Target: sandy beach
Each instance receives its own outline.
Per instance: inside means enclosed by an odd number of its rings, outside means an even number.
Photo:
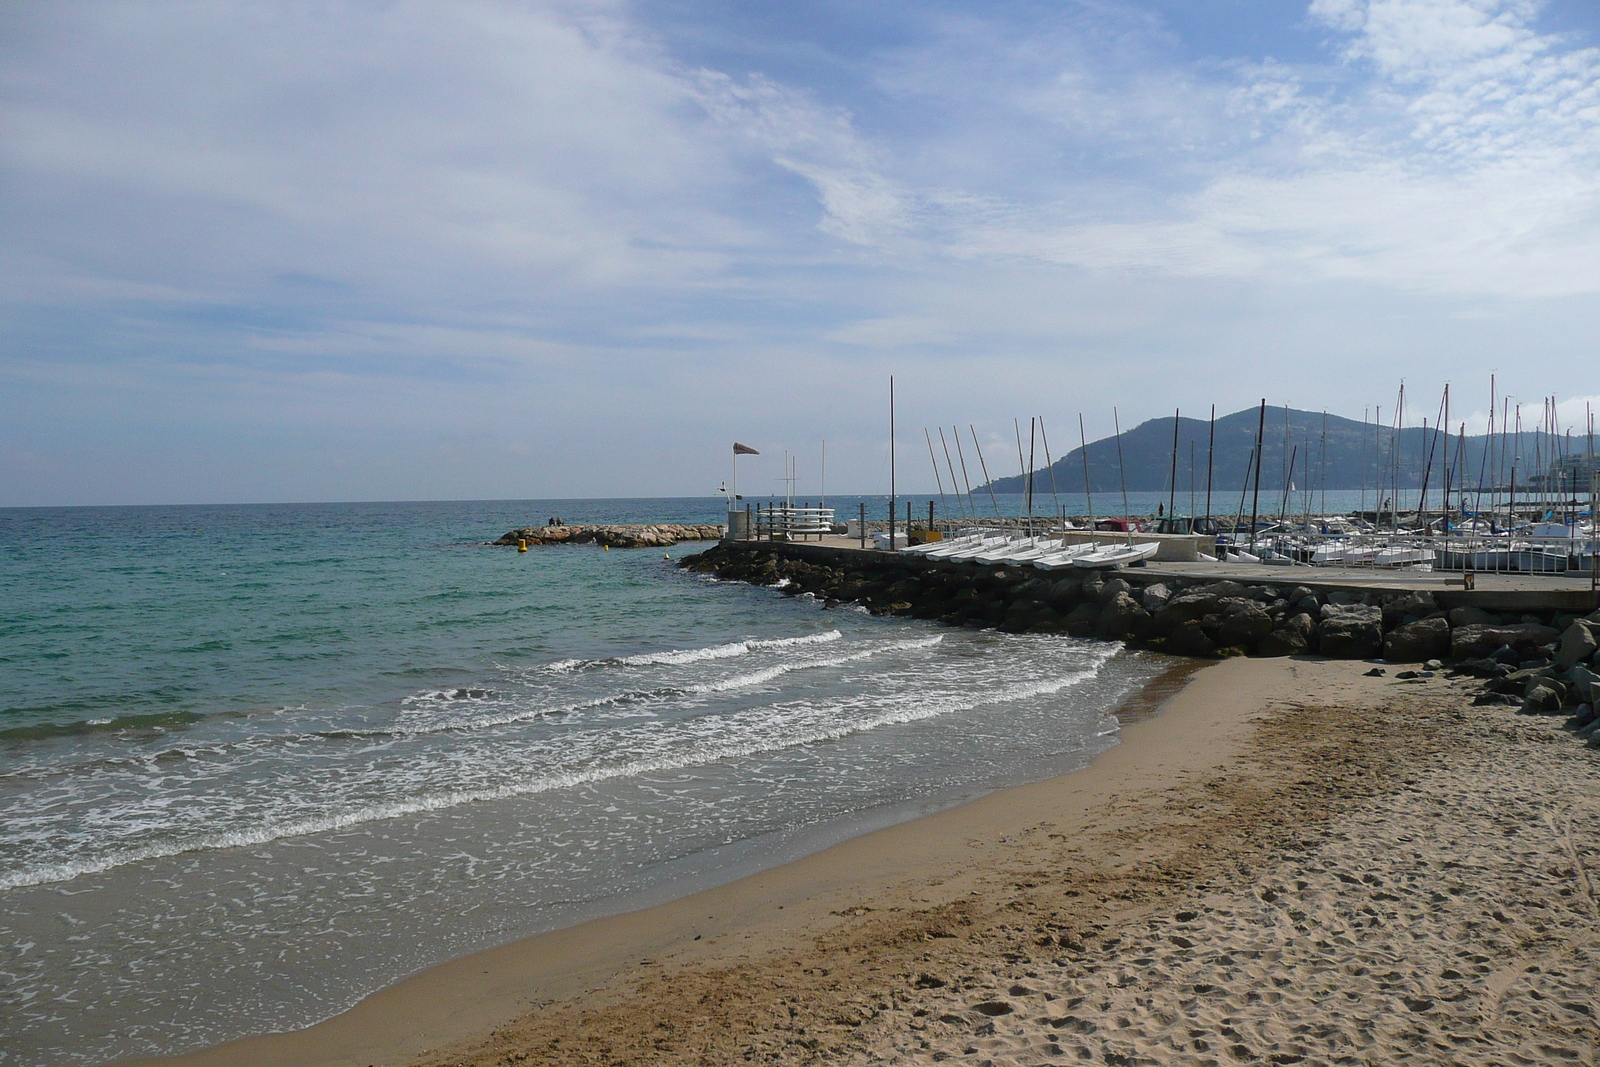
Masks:
[[[1199,670],[1152,715],[1134,711],[1119,744],[1084,770],[863,836],[776,869],[668,904],[508,945],[422,972],[315,1028],[245,1040],[163,1064],[454,1064],[993,1063],[1594,1063],[1600,919],[1591,872],[1600,860],[1600,763],[1551,719],[1471,706],[1465,685],[1363,677],[1364,663],[1233,659]]]

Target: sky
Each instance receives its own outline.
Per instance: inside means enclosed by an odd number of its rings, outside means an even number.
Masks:
[[[0,8],[0,505],[711,495],[725,479],[735,438],[763,452],[740,461],[741,491],[775,489],[787,450],[796,457],[801,495],[818,492],[824,440],[830,493],[888,491],[888,378],[895,376],[900,489],[932,489],[922,428],[972,425],[987,447],[1011,443],[1014,419],[1044,418],[1056,455],[1075,444],[1080,412],[1091,439],[1152,417],[1273,403],[1352,416],[1393,402],[1403,379],[1416,422],[1451,382],[1457,418],[1483,426],[1491,376],[1536,419],[1547,395],[1577,431],[1600,386],[1600,6],[1589,0],[1117,0],[755,3],[729,0],[367,2],[14,0]]]

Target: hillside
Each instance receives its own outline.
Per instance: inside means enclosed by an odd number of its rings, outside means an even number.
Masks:
[[[1390,429],[1334,415],[1290,409],[1286,410],[1267,408],[1260,483],[1264,492],[1283,488],[1290,454],[1294,456],[1293,483],[1299,487],[1322,487],[1324,470],[1328,489],[1355,489],[1395,483],[1392,454],[1399,451],[1398,485],[1403,489],[1416,489],[1422,481],[1432,440],[1433,467],[1429,482],[1430,498],[1440,485],[1443,435],[1434,428],[1409,427],[1397,435]],[[1158,491],[1168,489],[1173,443],[1173,418],[1152,419],[1122,433],[1122,452],[1129,491]],[[1213,482],[1215,490],[1236,492],[1245,486],[1257,430],[1259,409],[1249,408],[1216,419]],[[1192,445],[1197,487],[1205,486],[1209,425],[1205,419],[1178,419],[1178,490],[1187,492]],[[1531,473],[1550,464],[1562,444],[1549,434],[1527,432],[1505,437],[1506,452],[1521,457],[1517,464],[1519,485]],[[1082,492],[1085,480],[1083,449],[1074,448],[1048,468],[1041,466],[1034,474],[1034,494],[1049,494],[1052,468],[1059,491]],[[1116,437],[1109,437],[1088,443],[1088,472],[1093,493],[1116,491],[1120,488]],[[1486,437],[1468,435],[1461,449],[1463,476],[1452,474],[1452,484],[1478,485]],[[994,479],[993,488],[996,493],[1022,493],[1021,475]],[[1452,433],[1448,444],[1452,469],[1458,466],[1458,438]],[[1503,440],[1496,435],[1490,459],[1498,466]],[[1486,483],[1495,481],[1493,469],[1484,475]],[[1584,448],[1576,436],[1569,448]],[[1058,427],[1052,437],[1064,434]]]

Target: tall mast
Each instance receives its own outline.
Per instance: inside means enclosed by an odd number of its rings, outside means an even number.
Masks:
[[[1050,476],[1052,496],[1055,510],[1057,517],[1064,520],[1064,514],[1061,508],[1048,439],[1042,414],[1038,419],[1040,434],[1046,457],[1047,466]]]
[[[1327,438],[1327,412],[1325,409],[1323,416],[1320,447],[1319,468],[1319,473],[1321,484],[1321,501],[1319,510],[1323,516],[1327,516],[1327,505],[1326,498],[1328,473],[1327,468],[1326,450]]]
[[[930,461],[934,471],[940,499],[941,507],[948,508],[942,484],[942,476],[937,463],[937,459],[931,444],[931,435],[925,426],[925,437],[930,457]]]
[[[963,482],[965,486],[968,502],[974,522],[979,516],[979,511],[971,485],[968,469],[965,463],[964,452],[959,434],[958,426],[953,425],[952,432],[957,442],[957,454],[961,465]]]
[[[1171,471],[1169,482],[1168,516],[1169,520],[1175,515],[1175,493],[1178,458],[1179,430],[1181,409],[1175,408]]]
[[[1033,514],[1034,477],[1035,465],[1035,443],[1036,417],[1030,417],[1030,439],[1028,457],[1028,475],[1026,481],[1027,503],[1030,525]]]
[[[894,379],[892,374],[889,379],[890,448],[891,468],[891,488],[889,514],[889,550],[894,551],[895,519],[897,501],[895,435],[895,410]]]
[[[1022,499],[1019,503],[1019,517],[1022,516],[1024,507],[1028,502],[1028,474],[1023,456],[1023,452],[1020,440],[1020,429],[1019,420],[1014,417],[1014,426],[1019,462],[1020,486]]]
[[[980,462],[980,466],[991,500],[997,521],[1002,517],[995,494],[992,480],[987,472],[986,463],[981,450],[981,445],[977,439],[974,425],[969,423],[969,430],[974,441],[976,454]]]
[[[1215,431],[1215,404],[1211,404],[1208,452],[1208,458],[1206,488],[1206,516],[1208,523],[1212,516],[1212,488],[1214,453]]]
[[[941,426],[941,446],[945,455],[947,466],[952,482],[952,491],[955,495],[958,502],[958,506],[963,518],[967,518],[967,509],[966,504],[963,500],[960,485],[956,478],[954,465],[951,460],[947,442]]]
[[[1258,420],[1258,431],[1255,452],[1254,489],[1252,500],[1252,521],[1250,525],[1250,544],[1253,549],[1256,534],[1259,510],[1260,477],[1262,458],[1262,447],[1264,436],[1264,424],[1266,401],[1264,397],[1261,402]]]
[[[1114,425],[1116,436],[1119,471],[1119,479],[1121,483],[1121,490],[1124,506],[1124,525],[1128,543],[1132,544],[1131,529],[1131,510],[1128,501],[1120,433],[1120,422],[1117,409],[1114,405]]]
[[[1078,416],[1080,427],[1080,453],[1083,465],[1086,502],[1090,529],[1094,529],[1094,515],[1092,499],[1089,460],[1083,418],[1081,411]]]

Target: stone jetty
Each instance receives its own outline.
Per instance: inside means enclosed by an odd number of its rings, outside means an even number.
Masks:
[[[777,586],[787,595],[811,594],[829,606],[855,602],[875,614],[909,616],[954,625],[1121,641],[1133,647],[1192,657],[1319,655],[1330,658],[1369,659],[1458,671],[1490,680],[1492,697],[1537,711],[1573,709],[1592,734],[1600,735],[1600,719],[1593,710],[1600,693],[1600,615],[1555,610],[1502,612],[1439,603],[1446,595],[1415,589],[1316,588],[1290,580],[1274,583],[1150,574],[1134,569],[1110,572],[1043,572],[1027,566],[979,566],[882,553],[751,542],[726,542],[680,561],[680,566],[734,580]]]
[[[509,531],[492,544],[515,547],[522,540],[529,545],[594,544],[614,548],[651,548],[671,546],[681,541],[719,540],[724,534],[725,528],[719,525],[669,524],[604,524],[597,525],[529,526]]]
[[[1043,572],[1027,566],[977,566],[882,553],[748,542],[725,542],[679,561],[679,566],[733,580],[779,587],[785,595],[811,594],[829,606],[858,603],[874,614],[906,616],[966,627],[992,627],[1012,633],[1059,633],[1081,638],[1121,641],[1132,647],[1191,657],[1319,655],[1327,658],[1380,660],[1404,668],[1392,676],[1399,682],[1422,681],[1444,671],[1485,680],[1476,703],[1514,705],[1524,714],[1566,715],[1566,729],[1600,749],[1600,612],[1545,610],[1496,612],[1468,605],[1449,606],[1427,590],[1329,589],[1300,584],[1171,577],[1132,569],[1110,572]]]

